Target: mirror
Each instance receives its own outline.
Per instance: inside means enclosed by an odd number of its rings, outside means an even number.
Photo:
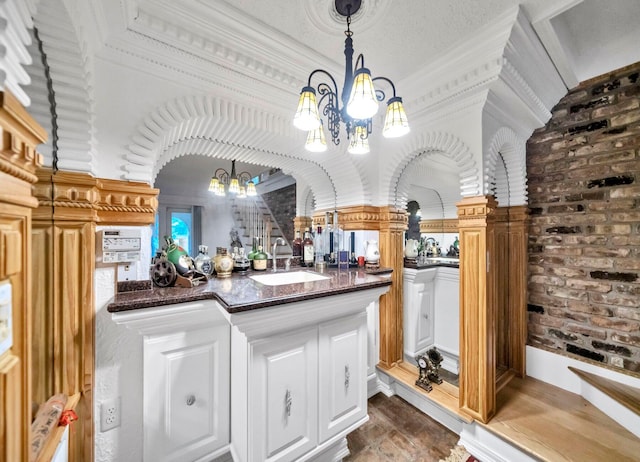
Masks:
[[[153,186],[160,189],[158,211],[152,246],[153,254],[163,246],[163,236],[169,235],[193,257],[197,255],[200,243],[208,246],[210,256],[214,255],[217,247],[231,248],[232,238],[230,234],[235,228],[244,247],[251,249],[253,236],[263,236],[263,243],[281,236],[289,243],[294,239],[293,222],[296,212],[296,187],[294,179],[278,170],[263,166],[235,161],[236,175],[252,178],[258,192],[258,197],[239,198],[228,193],[223,197],[217,196],[209,190],[211,179],[219,168],[231,174],[232,161],[199,155],[187,155],[172,160],[161,169]],[[272,218],[267,222],[261,218],[268,215]]]

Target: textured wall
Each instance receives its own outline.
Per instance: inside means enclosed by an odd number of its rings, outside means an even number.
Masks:
[[[283,188],[261,195],[262,198],[270,209],[284,236],[290,243],[295,239],[293,221],[296,215],[296,185],[292,184]]]
[[[541,345],[640,373],[640,62],[629,67],[584,83],[568,93],[557,105],[547,126],[536,131],[527,144],[527,166],[531,218],[529,243],[528,328],[530,345]]]

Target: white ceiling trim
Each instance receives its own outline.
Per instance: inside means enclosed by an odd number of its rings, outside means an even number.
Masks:
[[[526,160],[526,140],[522,139],[511,129],[507,127],[500,127],[492,137],[485,157],[484,174],[484,195],[492,195],[498,187],[500,191],[509,190],[508,203],[500,205],[527,205]],[[505,163],[507,186],[497,181],[506,179],[499,177],[498,159],[501,155]]]

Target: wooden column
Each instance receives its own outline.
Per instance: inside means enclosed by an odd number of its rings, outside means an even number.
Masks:
[[[37,180],[35,173],[42,160],[35,147],[46,140],[46,132],[29,115],[17,100],[9,92],[0,92],[0,284],[11,283],[13,347],[0,355],[0,461],[29,461],[29,451],[31,420],[31,348],[32,336],[30,327],[32,318],[31,283],[31,210],[37,206],[37,201],[32,195],[32,186]]]
[[[154,222],[158,191],[146,184],[114,180],[97,179],[85,173],[68,172],[39,169],[35,192],[40,204],[33,215],[33,281],[34,293],[38,294],[34,301],[33,330],[37,339],[33,344],[33,378],[35,386],[33,392],[34,401],[39,403],[56,393],[71,395],[80,392],[81,398],[76,409],[79,419],[74,425],[70,441],[70,461],[93,461],[94,433],[93,408],[94,366],[94,318],[95,312],[93,283],[96,255],[95,234],[97,225],[147,225]]]
[[[389,368],[402,361],[403,355],[403,243],[403,236],[408,224],[408,217],[406,211],[389,207],[380,207],[380,247],[381,257],[380,262],[381,266],[393,268],[392,279],[392,284],[388,292],[380,296],[380,365]]]
[[[311,225],[312,227],[312,219],[311,217],[303,216],[298,216],[294,218],[294,234],[295,236],[295,231],[300,231],[301,235],[302,239],[303,238],[305,229],[306,231]]]
[[[460,359],[459,400],[461,409],[476,419],[486,423],[495,412],[496,400],[496,340],[495,336],[496,326],[495,253],[495,238],[494,227],[496,203],[494,198],[490,196],[465,198],[457,204],[460,247]]]

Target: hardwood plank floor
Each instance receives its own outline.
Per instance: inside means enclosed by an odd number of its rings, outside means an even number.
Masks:
[[[381,392],[369,399],[368,411],[370,419],[367,423],[347,436],[348,444],[351,455],[343,460],[351,462],[374,462],[383,461],[406,462],[436,462],[448,456],[451,450],[456,444],[459,438],[456,434],[415,408],[398,396],[388,398]]]

